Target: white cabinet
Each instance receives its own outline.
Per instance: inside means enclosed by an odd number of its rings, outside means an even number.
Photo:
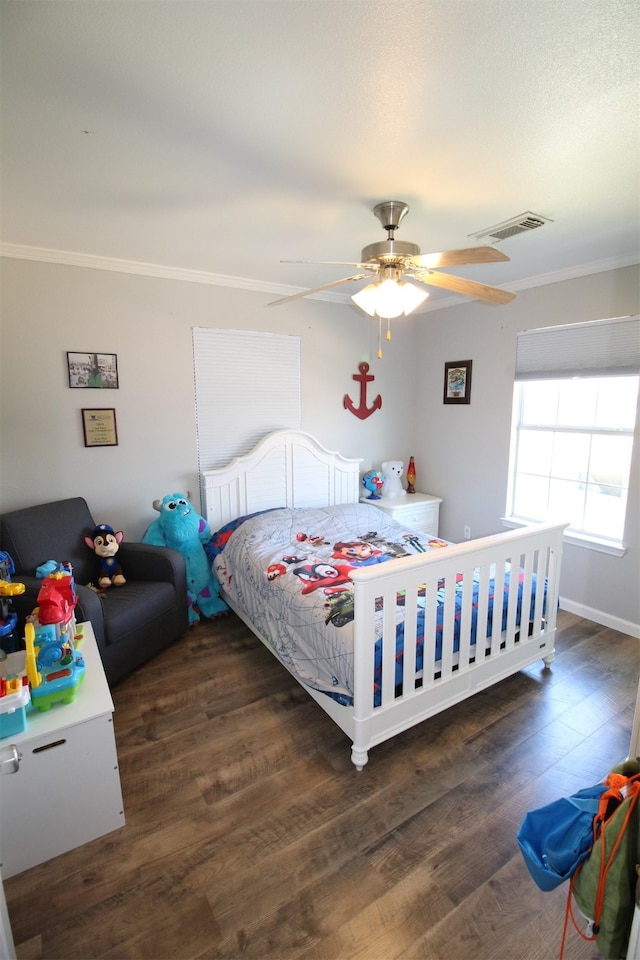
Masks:
[[[91,625],[85,622],[77,628],[85,636],[78,648],[86,662],[85,676],[73,704],[57,704],[45,712],[29,710],[26,730],[0,740],[0,748],[15,746],[22,756],[17,772],[3,774],[0,779],[0,866],[4,879],[121,827],[125,822],[113,723],[113,703]]]
[[[427,494],[417,492],[413,494],[409,494],[396,498],[372,500],[362,496],[361,500],[384,511],[398,522],[418,532],[433,537],[438,537],[439,519],[439,508],[442,498]]]

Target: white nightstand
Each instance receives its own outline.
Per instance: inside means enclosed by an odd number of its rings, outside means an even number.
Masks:
[[[407,494],[398,498],[373,500],[366,497],[361,497],[361,502],[368,503],[384,511],[396,521],[421,533],[434,537],[438,537],[439,520],[439,508],[442,498],[427,494],[417,492],[413,494]]]
[[[121,827],[125,823],[112,714],[114,708],[91,623],[77,625],[84,638],[77,648],[85,660],[86,674],[73,703],[57,704],[45,712],[29,711],[25,731],[0,740],[0,748],[15,746],[22,756],[17,772],[2,776],[0,812],[0,863],[4,879]]]

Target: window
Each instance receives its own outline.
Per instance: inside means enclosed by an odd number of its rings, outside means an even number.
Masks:
[[[300,337],[250,331],[195,327],[192,331],[193,346],[198,464],[201,471],[223,466],[233,458],[249,452],[261,438],[273,430],[281,428],[301,429]]]
[[[637,317],[528,331],[518,337],[507,511],[508,518],[515,522],[567,520],[576,539],[622,548],[636,417],[640,361],[640,321]]]

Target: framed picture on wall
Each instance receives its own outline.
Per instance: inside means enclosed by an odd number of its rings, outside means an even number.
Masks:
[[[84,388],[117,389],[119,385],[118,379],[117,354],[101,353],[91,353],[67,352],[67,363],[70,388]]]
[[[472,364],[471,360],[446,362],[444,369],[444,393],[443,402],[446,404],[470,404],[470,399]]]
[[[116,417],[114,408],[85,408],[81,409],[85,447],[107,446],[118,445]]]

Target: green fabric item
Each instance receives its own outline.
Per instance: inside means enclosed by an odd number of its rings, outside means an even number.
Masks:
[[[609,868],[606,876],[599,931],[596,937],[597,948],[602,955],[610,960],[625,958],[633,916],[637,876],[636,865],[640,864],[640,800],[635,805],[618,850]],[[601,842],[599,838],[594,845],[590,854],[574,878],[573,893],[580,911],[589,919],[594,919],[597,893],[600,876],[602,854]],[[605,864],[616,841],[632,800],[631,796],[621,802],[604,827],[605,849]],[[640,757],[619,765],[611,771],[628,777],[640,773]]]

